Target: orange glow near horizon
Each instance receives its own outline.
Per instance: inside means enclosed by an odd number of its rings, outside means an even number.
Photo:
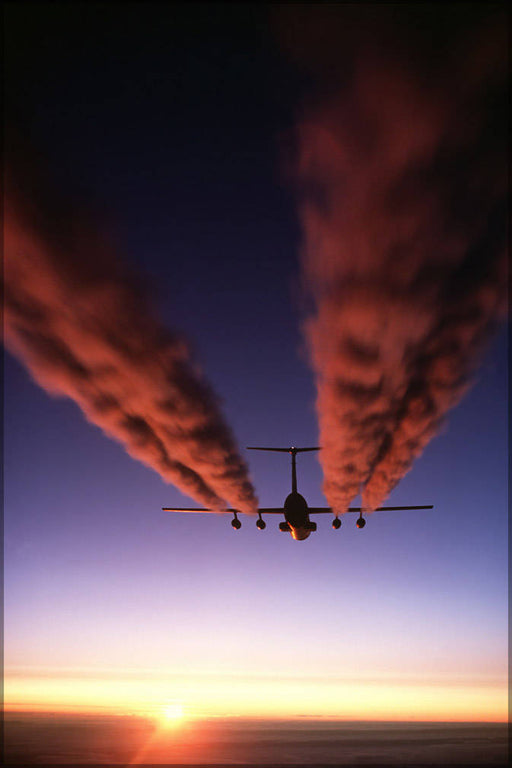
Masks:
[[[91,674],[90,678],[5,675],[5,711],[101,713],[150,717],[156,719],[160,728],[176,728],[185,721],[213,717],[249,717],[276,719],[291,719],[302,717],[348,720],[470,722],[508,722],[508,691],[506,681],[470,684],[431,684],[393,681],[363,682],[282,678],[275,680],[226,676],[212,677],[198,675],[194,677],[166,676],[156,679],[145,678],[115,679]]]

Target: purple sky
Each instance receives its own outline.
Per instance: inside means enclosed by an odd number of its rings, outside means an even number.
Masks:
[[[418,685],[418,712],[430,712],[426,689],[456,689],[460,697],[492,689],[480,711],[505,716],[507,658],[507,336],[503,329],[494,340],[479,370],[475,385],[388,500],[395,504],[434,504],[433,511],[376,513],[361,532],[350,515],[335,533],[328,518],[318,518],[318,532],[301,544],[279,532],[274,518],[261,533],[248,518],[236,534],[225,517],[165,515],[161,506],[194,505],[86,421],[74,402],[49,397],[10,354],[5,360],[5,671],[15,679],[122,678],[154,679],[158,672],[188,678],[162,697],[179,698],[199,712],[202,684],[207,712],[220,680],[246,680],[246,692],[227,696],[223,714],[236,714],[237,706],[262,715],[274,695],[284,714],[360,714],[405,714],[389,693],[386,706],[340,702],[349,687],[380,683],[393,690]],[[147,275],[154,304],[165,324],[183,331],[191,341],[203,369],[218,394],[239,445],[316,445],[315,385],[303,347],[298,282],[298,228],[291,191],[284,180],[282,149],[294,118],[300,81],[275,48],[263,15],[254,10],[171,14],[141,6],[84,12],[81,21],[58,5],[32,11],[28,20],[13,5],[9,9],[11,82],[30,83],[23,106],[31,131],[62,182],[90,197],[107,220],[126,262]],[[291,486],[288,455],[245,453],[262,506],[281,505]],[[298,456],[298,487],[311,505],[325,505],[317,457]],[[25,689],[12,688],[17,702]]]

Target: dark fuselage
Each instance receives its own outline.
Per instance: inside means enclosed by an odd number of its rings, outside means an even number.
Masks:
[[[311,531],[316,529],[316,524],[311,522],[309,518],[307,503],[303,496],[295,490],[288,495],[284,503],[284,512],[286,523],[288,524],[291,535],[296,540],[304,540],[310,535]]]
[[[294,540],[303,540],[307,538],[312,531],[316,531],[316,523],[310,521],[308,507],[306,500],[297,490],[296,455],[301,452],[318,451],[319,447],[308,447],[300,448],[292,447],[288,448],[276,447],[247,447],[251,450],[276,451],[289,453],[291,456],[291,475],[292,485],[291,492],[287,497],[283,506],[283,510],[285,521],[279,524],[279,529],[283,532],[289,532]],[[259,528],[263,529],[265,525],[260,513],[260,517],[256,524]],[[281,509],[270,509],[271,513],[279,513]]]

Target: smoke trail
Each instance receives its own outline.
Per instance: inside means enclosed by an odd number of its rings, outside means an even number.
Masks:
[[[254,491],[230,431],[223,418],[216,397],[194,362],[184,340],[164,329],[152,314],[148,301],[132,277],[119,267],[106,238],[101,236],[97,222],[86,219],[80,206],[52,193],[52,185],[25,160],[19,160],[28,151],[12,142],[7,164],[4,219],[5,268],[4,312],[6,345],[23,361],[39,384],[50,393],[67,396],[79,404],[88,419],[124,445],[129,454],[157,471],[160,476],[208,507],[223,509],[226,501],[244,512],[255,512],[257,505]]]
[[[435,20],[443,35],[406,23],[407,10],[400,6],[380,19],[384,24],[355,23],[353,12],[344,29],[332,15],[314,28],[316,64],[329,79],[327,92],[305,114],[298,128],[297,176],[300,190],[300,213],[304,236],[302,259],[304,284],[313,297],[314,309],[305,329],[317,382],[317,402],[325,493],[330,505],[341,513],[362,489],[364,504],[371,508],[380,505],[439,429],[448,410],[460,400],[467,388],[488,337],[506,310],[506,39],[501,33],[502,18],[484,15],[477,23],[462,25],[437,6]]]

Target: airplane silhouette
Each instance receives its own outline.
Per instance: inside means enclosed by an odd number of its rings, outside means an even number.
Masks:
[[[336,530],[341,527],[341,521],[336,513],[330,507],[309,507],[305,499],[297,490],[296,455],[301,452],[318,451],[319,447],[291,448],[261,447],[246,447],[250,450],[285,452],[291,454],[292,484],[291,493],[286,497],[283,507],[277,508],[259,508],[256,524],[259,530],[263,530],[267,527],[262,515],[275,514],[284,515],[285,520],[279,523],[279,529],[283,532],[289,532],[294,540],[305,540],[311,532],[317,530],[317,524],[309,519],[309,514],[333,514],[332,527]],[[423,505],[421,506],[397,506],[380,507],[373,511],[388,511],[432,509],[434,505]],[[175,512],[215,513],[215,510],[203,508],[176,508],[164,507],[162,511]],[[352,513],[357,512],[359,516],[355,525],[361,530],[367,523],[363,516],[364,508],[358,507],[349,507],[347,511]],[[230,524],[236,530],[240,529],[242,524],[238,517],[241,511],[234,509],[228,509],[224,512],[234,514]]]

